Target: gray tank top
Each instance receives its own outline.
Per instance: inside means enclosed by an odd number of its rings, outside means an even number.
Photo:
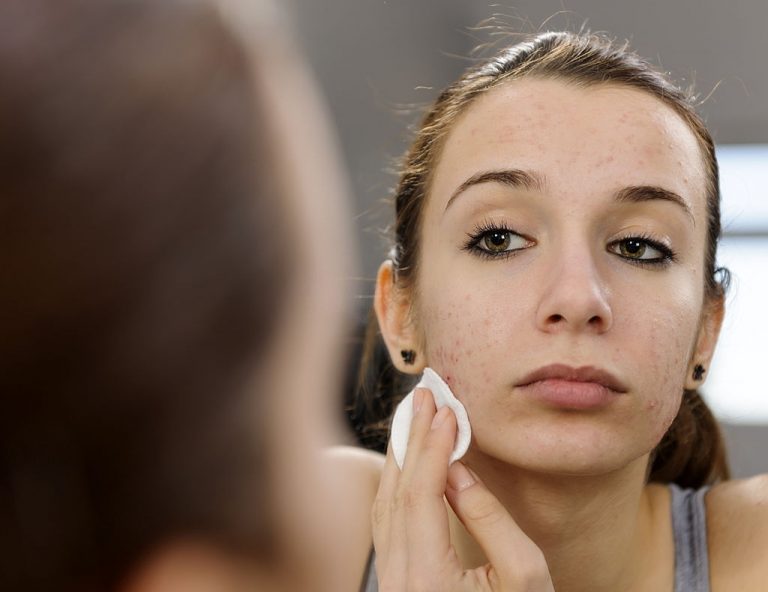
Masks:
[[[705,487],[697,490],[681,488],[674,484],[670,484],[671,502],[671,514],[675,545],[675,592],[710,592],[706,518],[704,498],[710,487]]]
[[[710,592],[706,521],[704,498],[709,488],[707,487],[698,490],[682,489],[676,485],[670,483],[671,505],[671,513],[675,550],[675,592]],[[361,592],[378,592],[378,587],[375,569],[375,555],[372,549],[361,587]]]

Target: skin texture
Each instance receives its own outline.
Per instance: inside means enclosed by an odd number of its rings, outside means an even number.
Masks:
[[[452,127],[433,171],[422,220],[418,266],[414,289],[401,289],[394,281],[390,262],[381,265],[374,306],[391,356],[400,370],[418,374],[427,364],[443,376],[468,410],[474,441],[465,459],[519,527],[544,554],[556,590],[670,590],[674,566],[667,488],[644,484],[649,454],[664,434],[679,408],[684,387],[698,386],[690,377],[694,364],[709,365],[722,319],[722,302],[705,302],[703,277],[706,234],[705,174],[699,146],[691,130],[670,108],[648,94],[621,86],[580,87],[557,80],[526,79],[499,86],[477,99]],[[552,363],[601,368],[615,376],[625,388],[601,407],[585,410],[557,408],[517,387],[528,373]],[[508,258],[481,257],[467,248],[471,238],[492,226],[514,230],[509,246],[518,249]],[[638,265],[620,246],[627,237],[649,238],[670,248],[674,258],[662,266]],[[453,547],[466,568],[481,566],[489,559],[455,515],[449,517]],[[476,184],[456,193],[467,180],[481,172],[522,169],[540,180],[525,187],[496,182]],[[619,200],[616,195],[630,186],[659,187],[680,197],[681,204],[666,200]],[[398,358],[401,349],[417,350],[417,365],[405,367]],[[661,258],[662,252],[646,242],[640,257]],[[400,491],[411,483],[403,472]]]
[[[379,490],[372,514],[379,590],[438,590],[446,592],[499,591],[553,592],[552,583],[542,552],[519,527],[494,495],[460,462],[447,464],[456,432],[455,417],[449,408],[443,407],[438,412],[428,389],[417,389],[412,402],[414,414],[409,435],[408,453],[401,473],[389,448]],[[466,570],[451,544],[448,511],[459,518],[490,559],[474,569]],[[425,523],[431,523],[432,528],[425,528]]]
[[[426,360],[445,377],[467,408],[476,434],[478,453],[533,470],[570,474],[594,474],[617,469],[650,451],[660,439],[677,412],[702,310],[704,279],[702,275],[705,234],[704,172],[695,138],[685,124],[662,103],[638,91],[614,87],[581,89],[550,81],[527,81],[504,86],[483,97],[452,130],[436,170],[424,218],[416,318],[424,339]],[[554,362],[605,368],[623,381],[630,391],[599,413],[557,412],[517,395],[512,387],[531,371]],[[506,260],[485,260],[462,249],[468,235],[485,222],[502,223],[535,242]],[[608,245],[617,238],[646,234],[666,242],[677,252],[677,261],[662,269],[640,267],[610,251]],[[544,191],[519,189],[488,182],[468,188],[446,209],[447,200],[462,182],[477,172],[512,168],[536,171],[547,179]],[[693,212],[693,221],[679,205],[659,200],[638,204],[614,202],[614,193],[629,185],[662,186],[682,196]]]

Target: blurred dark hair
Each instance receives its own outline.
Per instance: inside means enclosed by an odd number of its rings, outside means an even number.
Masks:
[[[258,363],[274,333],[289,284],[292,253],[281,232],[287,213],[273,182],[266,123],[255,92],[253,61],[210,4],[191,0],[3,0],[0,8],[0,474],[0,590],[91,590],[112,588],[145,553],[175,537],[198,537],[248,553],[266,554],[271,545],[264,477],[266,456],[258,425]]]
[[[707,181],[705,198],[708,212],[704,278],[705,305],[722,299],[728,287],[729,272],[716,266],[716,254],[721,231],[719,175],[713,140],[704,122],[696,110],[694,97],[677,86],[648,62],[631,51],[627,44],[619,44],[601,35],[585,33],[546,32],[504,49],[467,70],[461,77],[445,89],[427,111],[402,162],[400,176],[393,196],[395,209],[394,243],[389,255],[400,288],[413,289],[418,282],[418,265],[423,207],[428,195],[431,178],[446,137],[457,120],[477,98],[492,89],[511,81],[527,78],[555,79],[582,86],[613,84],[635,89],[655,97],[677,113],[695,135],[699,145]],[[697,391],[685,391],[678,415],[652,456],[649,477],[651,481],[674,482],[686,487],[696,487],[729,477],[725,446],[717,421]],[[399,373],[392,364],[383,345],[375,315],[370,313],[359,378],[358,395],[350,414],[363,444],[382,451],[385,446],[390,418],[397,404],[416,382],[415,377]]]

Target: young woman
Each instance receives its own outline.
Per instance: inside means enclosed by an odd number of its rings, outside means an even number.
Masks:
[[[397,190],[394,247],[377,276],[372,337],[379,329],[396,372],[367,365],[357,413],[370,439],[381,433],[392,410],[426,366],[439,372],[466,408],[474,437],[465,458],[447,467],[457,425],[451,411],[437,412],[429,391],[417,391],[406,462],[401,472],[389,452],[386,460],[352,457],[345,460],[379,488],[371,498],[372,526],[355,544],[376,550],[364,590],[404,591],[423,590],[692,591],[763,590],[768,572],[768,477],[730,482],[718,426],[697,391],[706,377],[723,316],[727,272],[716,267],[716,249],[720,232],[718,174],[711,137],[686,94],[626,48],[598,36],[548,32],[507,49],[471,69],[442,93],[425,117],[404,162]],[[365,359],[376,358],[373,342]]]
[[[349,504],[355,490],[332,478],[316,460],[318,448],[337,439],[331,401],[341,377],[342,337],[347,303],[341,279],[349,274],[344,255],[350,253],[344,203],[346,193],[327,126],[302,61],[266,2],[187,0],[7,0],[0,11],[0,241],[0,589],[23,591],[209,592],[339,590],[344,558],[324,541],[330,529],[347,539],[341,520],[314,511],[315,504]]]

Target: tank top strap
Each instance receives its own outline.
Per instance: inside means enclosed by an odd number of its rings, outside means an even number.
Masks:
[[[710,592],[706,518],[706,510],[704,499],[709,487],[698,489],[683,489],[674,484],[669,484],[671,502],[670,506],[675,548],[675,592]]]

